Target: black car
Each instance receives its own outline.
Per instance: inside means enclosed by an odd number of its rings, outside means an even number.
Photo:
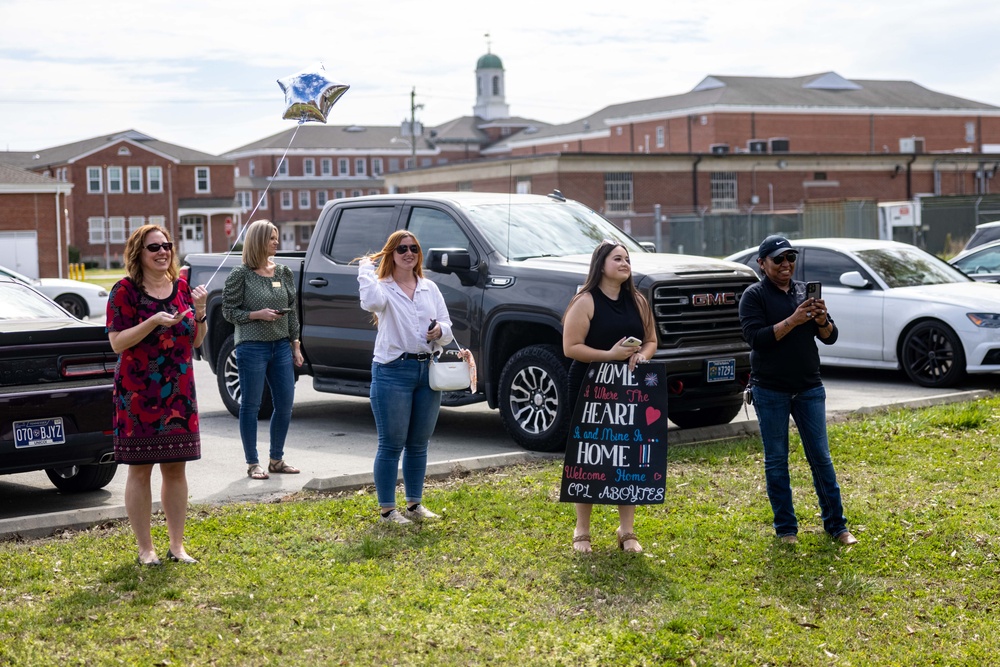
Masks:
[[[46,297],[26,284],[0,277],[0,393],[0,474],[45,470],[52,483],[61,490],[73,492],[96,490],[105,486],[113,479],[117,469],[113,449],[113,378],[117,355],[113,352],[103,326],[78,320]]]

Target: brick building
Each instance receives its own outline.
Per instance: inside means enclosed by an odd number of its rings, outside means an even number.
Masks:
[[[235,200],[233,161],[157,140],[134,129],[30,153],[0,153],[0,163],[7,162],[50,178],[72,192],[65,207],[69,230],[66,243],[79,250],[81,260],[107,266],[121,263],[124,244],[132,230],[146,224],[160,224],[167,228],[178,245],[178,254],[224,250],[228,245],[225,220],[235,221],[241,212]],[[65,254],[65,250],[43,244],[39,237],[39,255],[54,251]]]
[[[63,182],[0,162],[0,265],[33,278],[67,276],[66,247],[70,229],[65,214],[73,188],[73,184]]]

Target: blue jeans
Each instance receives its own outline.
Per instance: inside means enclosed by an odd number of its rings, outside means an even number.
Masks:
[[[825,388],[821,386],[798,393],[775,391],[754,385],[753,390],[753,404],[757,414],[764,450],[766,486],[774,517],[774,528],[778,536],[795,535],[799,529],[794,509],[788,469],[789,439],[789,416],[794,418],[811,471],[826,532],[835,537],[847,530],[838,483],[830,454],[826,428],[825,399]]]
[[[374,463],[374,480],[379,507],[390,508],[396,505],[395,491],[401,454],[405,497],[407,504],[421,503],[427,460],[428,441],[435,427],[441,403],[441,392],[430,389],[428,381],[429,362],[398,359],[385,364],[373,363],[370,397],[378,435],[378,448]]]
[[[284,459],[284,446],[290,422],[294,397],[294,373],[291,346],[288,338],[271,342],[249,341],[237,344],[236,354],[241,394],[239,417],[239,427],[247,465],[259,463],[257,449],[257,431],[258,417],[265,381],[270,389],[274,409],[270,422],[270,458],[276,460]]]

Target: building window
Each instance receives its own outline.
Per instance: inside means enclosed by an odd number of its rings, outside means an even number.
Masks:
[[[965,122],[965,142],[970,143],[975,143],[976,139],[976,122]]]
[[[125,228],[126,222],[126,218],[117,216],[109,218],[109,239],[111,243],[124,243],[127,237]]]
[[[252,159],[249,160],[248,169],[248,173],[250,177],[256,176],[255,161]]]
[[[400,167],[400,163],[398,158],[389,158],[389,171],[390,173],[399,171]]]
[[[345,158],[339,158],[338,161],[338,175],[345,176],[349,175],[349,160]]]
[[[287,159],[283,158],[279,164],[278,169],[278,176],[288,176],[288,164]]]
[[[300,232],[300,238],[302,242],[307,242],[311,239],[313,228],[310,224],[299,228]]]
[[[108,193],[123,193],[123,186],[122,177],[123,171],[121,167],[117,166],[108,167]]]
[[[148,224],[157,225],[161,227],[165,227],[166,221],[165,216],[149,216],[148,220]]]
[[[345,197],[345,191],[343,190],[335,190],[334,193],[334,199],[340,199]]]
[[[128,183],[128,191],[131,193],[142,193],[142,167],[127,167]]]
[[[259,210],[268,210],[268,199],[265,191],[261,191],[257,194],[259,205]]]
[[[492,95],[497,96],[501,95],[500,84],[500,77],[495,75],[492,78]]]
[[[130,235],[136,230],[145,224],[145,220],[144,216],[130,216],[128,219],[129,226],[128,227],[128,234]]]
[[[711,191],[711,206],[713,210],[734,210],[738,208],[737,175],[735,172],[712,172],[710,175]]]
[[[210,170],[206,167],[195,167],[195,191],[198,193],[208,193],[211,191],[210,184]]]
[[[355,158],[355,175],[362,176],[366,174],[366,162],[364,158]]]
[[[379,190],[377,189],[369,189],[368,194],[371,195],[376,195],[380,194]]]
[[[102,171],[100,167],[87,167],[87,193],[102,193]]]
[[[463,191],[468,192],[473,191],[473,186],[472,181],[459,181],[456,185],[456,191]]]
[[[309,190],[298,190],[298,208],[302,210],[311,208],[311,199]]]
[[[325,190],[317,190],[316,193],[316,204],[317,208],[322,208],[326,204],[328,197],[328,192]]]
[[[633,202],[632,172],[611,172],[604,175],[605,191],[605,212],[628,212],[632,210]]]
[[[147,167],[147,192],[152,193],[162,193],[162,167],[156,166]]]
[[[249,191],[237,191],[236,196],[237,201],[241,209],[246,210],[250,209],[252,206],[252,193]]]
[[[237,164],[237,166],[234,166],[234,179],[236,179],[240,178],[240,168]]]
[[[518,177],[516,181],[516,194],[531,194],[531,177]]]
[[[105,235],[105,220],[101,217],[90,217],[88,220],[88,242],[91,244],[99,244],[104,243]]]
[[[665,145],[665,128],[662,126],[658,126],[656,129],[656,146],[659,148],[663,148]]]
[[[433,158],[425,157],[421,159],[421,166],[426,167],[431,166],[433,163]]]
[[[327,177],[332,175],[332,158],[323,158],[320,163],[321,167],[321,175]]]
[[[814,172],[813,181],[827,181],[827,172]]]
[[[351,191],[351,197],[359,197],[363,194],[361,190],[359,189],[355,189]]]
[[[315,162],[313,158],[304,158],[303,163],[303,175],[309,177],[315,176]]]
[[[289,210],[293,208],[293,192],[290,190],[283,190],[280,194],[280,203],[281,209],[285,210]]]
[[[382,175],[383,171],[383,158],[372,158],[372,174],[377,177]]]

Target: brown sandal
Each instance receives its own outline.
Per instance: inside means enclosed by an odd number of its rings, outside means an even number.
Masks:
[[[271,460],[268,467],[269,473],[299,474],[300,470],[289,465],[283,460]]]
[[[588,533],[574,536],[572,541],[574,550],[581,553],[591,553],[592,549],[589,548],[585,549],[577,549],[576,544],[580,542],[587,542],[590,548],[591,537]]]
[[[642,548],[638,541],[637,535],[633,532],[623,533],[625,534],[620,533],[616,530],[619,548],[623,551],[631,553],[637,553],[642,551]],[[634,541],[638,544],[638,549],[626,549],[624,544],[628,541]]]
[[[264,480],[269,478],[268,473],[258,464],[253,464],[248,466],[247,473],[248,477],[258,480]]]

